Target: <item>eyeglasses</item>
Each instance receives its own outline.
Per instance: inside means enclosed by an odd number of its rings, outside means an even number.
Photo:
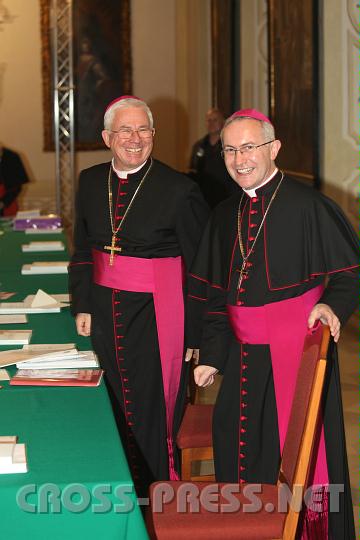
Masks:
[[[137,129],[128,128],[124,127],[125,128],[121,128],[118,130],[106,130],[112,133],[116,134],[122,139],[129,139],[134,135],[132,134],[137,133],[140,139],[146,139],[151,138],[154,134],[155,130],[153,128],[141,127]]]
[[[258,145],[250,144],[244,145],[238,148],[229,146],[224,148],[221,153],[222,157],[235,157],[237,152],[240,152],[241,155],[249,155],[247,156],[254,154],[255,150],[258,148],[274,142],[274,140],[272,140]]]

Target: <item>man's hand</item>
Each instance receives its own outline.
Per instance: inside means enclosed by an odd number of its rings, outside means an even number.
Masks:
[[[219,371],[215,368],[210,366],[202,365],[200,365],[195,368],[194,373],[194,379],[196,384],[201,387],[205,387],[210,385],[213,384],[215,374]]]
[[[91,332],[91,314],[87,313],[78,313],[75,318],[77,333],[82,336],[90,336]]]
[[[185,362],[189,362],[192,358],[194,359],[194,363],[197,364],[199,360],[199,349],[194,349],[188,348],[186,351],[185,358]]]
[[[338,318],[333,311],[327,304],[320,303],[315,305],[310,314],[308,321],[308,327],[311,328],[313,327],[316,321],[320,319],[321,322],[328,325],[331,333],[336,343],[339,339],[340,335],[340,322]]]

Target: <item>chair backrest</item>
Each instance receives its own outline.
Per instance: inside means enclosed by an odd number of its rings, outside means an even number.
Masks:
[[[302,358],[298,374],[294,397],[291,410],[288,429],[285,440],[279,477],[279,482],[286,482],[292,493],[293,499],[297,499],[299,492],[293,486],[301,486],[302,490],[306,490],[309,473],[323,389],[327,362],[326,358],[330,337],[329,327],[319,324],[305,339]],[[299,510],[291,503],[286,516],[283,532],[282,540],[292,540],[296,537],[299,518]]]
[[[279,481],[287,483],[292,492],[294,482],[305,487],[308,478],[315,435],[320,406],[325,374],[327,352],[330,336],[329,327],[319,323],[315,329],[309,332],[305,339],[302,357],[297,377],[295,392],[291,409],[289,423],[285,440],[279,477]]]

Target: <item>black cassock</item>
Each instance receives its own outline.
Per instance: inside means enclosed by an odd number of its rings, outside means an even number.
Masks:
[[[216,477],[218,481],[235,482],[276,483],[280,460],[277,413],[269,345],[241,345],[236,341],[228,320],[226,305],[259,306],[299,296],[323,283],[327,275],[329,282],[320,300],[331,306],[343,324],[357,306],[358,289],[357,280],[358,251],[356,235],[336,204],[311,188],[285,177],[272,205],[247,264],[247,273],[238,292],[239,271],[242,265],[238,237],[238,210],[241,193],[221,203],[214,212],[204,234],[192,272],[191,294],[205,305],[204,328],[200,351],[200,363],[218,368],[223,377],[215,409],[213,427]],[[345,445],[343,419],[336,347],[331,344],[324,402],[325,439],[330,483],[345,484],[345,496],[341,496],[341,512],[330,516],[331,531],[335,540],[355,538]],[[256,191],[256,197],[243,196],[241,211],[241,228],[246,254],[252,246],[266,208],[282,176],[278,173],[270,182]]]
[[[153,299],[152,293],[142,293],[111,289],[92,283],[92,248],[105,252],[104,246],[111,244],[112,234],[109,213],[108,190],[108,175],[110,163],[104,163],[83,171],[80,176],[76,207],[76,222],[74,236],[74,252],[69,270],[73,313],[92,313],[91,335],[94,348],[105,371],[106,380],[120,432],[138,493],[144,496],[150,481],[168,479],[168,456],[166,438],[166,419],[161,367]],[[160,258],[181,256],[187,270],[192,262],[208,216],[208,209],[196,184],[188,178],[154,159],[150,173],[141,187],[117,236],[117,246],[122,247],[121,255],[140,258]],[[124,214],[135,191],[150,164],[149,160],[141,170],[122,179],[112,172],[113,209],[116,227]],[[184,367],[178,397],[174,423],[174,433],[177,429],[182,411],[186,376]],[[185,337],[186,346],[195,346],[194,324],[187,319]],[[123,362],[120,369],[116,363],[115,346],[121,347]],[[119,309],[116,318],[114,305]]]

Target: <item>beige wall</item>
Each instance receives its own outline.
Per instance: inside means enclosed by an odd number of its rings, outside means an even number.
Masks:
[[[176,13],[174,0],[133,0],[131,4],[132,16],[132,47],[133,69],[133,83],[134,93],[146,101],[152,110],[157,131],[155,141],[155,156],[172,165],[176,164],[176,148],[174,130],[176,115],[176,102],[174,98],[176,91],[175,69]]]
[[[210,4],[210,0],[132,0],[132,33],[133,79],[134,91],[149,103],[154,115],[157,131],[155,145],[155,156],[172,166],[181,170],[186,170],[192,144],[203,134],[205,127],[205,113],[211,105],[211,95]]]

